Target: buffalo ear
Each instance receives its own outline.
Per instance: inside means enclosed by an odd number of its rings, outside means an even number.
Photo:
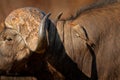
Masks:
[[[29,49],[25,48],[27,49],[23,49],[22,51],[17,52],[16,57],[15,55],[15,60],[19,61],[26,57],[28,57],[30,53]]]
[[[85,28],[83,27],[85,26],[81,26],[78,24],[74,26],[73,27],[73,28],[81,39],[83,39],[86,43],[88,45],[92,47],[96,46],[95,45],[89,38],[88,34]]]
[[[86,31],[84,27],[79,25],[78,23],[77,25],[75,25],[72,27],[73,29],[77,34],[77,36],[86,41],[89,39]]]

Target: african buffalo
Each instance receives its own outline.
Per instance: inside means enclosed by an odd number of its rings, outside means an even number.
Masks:
[[[1,75],[14,76],[34,76],[41,80],[53,80],[53,78],[59,80],[64,79],[56,70],[52,68],[52,66],[45,61],[44,56],[42,56],[42,54],[37,55],[39,54],[36,53],[42,53],[44,52],[43,47],[47,47],[46,46],[40,47],[40,45],[47,45],[41,42],[46,41],[41,38],[45,36],[38,36],[44,34],[42,33],[37,34],[39,29],[38,27],[42,25],[41,23],[42,18],[46,20],[47,17],[43,12],[36,8],[32,8],[28,7],[29,8],[24,8],[13,11],[7,18],[5,22],[4,29],[0,34],[0,68],[1,72],[0,73]],[[39,44],[39,46],[36,45]],[[59,76],[59,78],[56,77]],[[31,54],[34,53],[36,54]],[[21,74],[23,75],[18,75]],[[53,76],[51,75],[54,74]],[[9,23],[10,21],[10,25]],[[40,28],[42,28],[41,26]],[[43,21],[44,23],[44,20]],[[40,31],[41,33],[41,30]],[[39,47],[41,48],[38,48]]]
[[[120,26],[120,16],[119,18],[120,10],[120,5],[118,2],[117,4],[105,6],[100,8],[91,9],[81,13],[79,16],[79,14],[74,18],[73,18],[66,20],[56,21],[58,22],[54,25],[56,26],[51,26],[52,24],[51,20],[46,21],[46,25],[48,22],[49,27],[48,28],[48,37],[49,43],[47,42],[45,42],[49,44],[45,54],[47,57],[48,62],[52,65],[59,71],[68,79],[73,80],[85,80],[90,78],[92,80],[119,80],[120,78],[120,54],[119,56],[120,48],[120,44],[119,46],[120,40],[120,35],[119,33],[120,29],[119,24]],[[77,68],[78,65],[79,71]],[[72,62],[71,60],[72,58]]]
[[[44,60],[50,64],[68,80],[119,80],[120,78],[120,54],[119,56],[120,48],[120,44],[119,46],[120,40],[120,35],[119,33],[120,29],[119,24],[120,26],[120,16],[119,18],[120,10],[120,3],[117,3],[113,4],[97,8],[87,10],[79,14],[79,13],[75,16],[66,20],[59,20],[59,19],[55,22],[49,19],[50,14],[44,14],[43,12],[36,9],[31,10],[31,8],[24,8],[13,11],[6,19],[5,22],[5,26],[6,26],[4,30],[0,35],[0,56],[1,62],[0,69],[3,70],[10,72],[8,71],[12,68],[12,63],[17,60],[18,61],[22,59],[30,56],[33,54],[38,54],[44,56]],[[40,27],[35,27],[38,26]]]
[[[65,55],[66,54],[76,63],[80,71],[82,71],[82,72],[93,80],[119,80],[120,78],[120,54],[119,56],[120,50],[120,35],[119,33],[120,29],[119,24],[120,26],[120,16],[119,18],[120,10],[120,5],[118,2],[117,4],[111,5],[106,6],[99,8],[88,10],[79,15],[75,15],[77,16],[73,19],[72,18],[68,20],[62,21],[58,21],[57,24],[57,28],[58,34],[60,37],[60,41],[57,39],[56,41],[57,36],[55,39],[55,43],[54,44],[55,50],[52,50],[50,54],[49,52],[51,51],[46,52],[47,55],[54,55],[49,57],[48,56],[48,61],[57,68],[59,69],[61,68],[60,64],[62,61],[62,65],[67,64],[64,67],[67,66],[65,69],[69,69],[70,65],[68,66],[67,65],[70,63],[68,63],[63,60],[66,60]],[[60,43],[61,41],[63,45],[64,49],[61,47]],[[62,52],[59,51],[65,50],[66,53]],[[72,73],[72,71],[68,71],[68,73]],[[59,70],[63,73],[66,73],[61,71],[63,70]],[[52,49],[54,49],[54,48],[49,47]],[[62,49],[62,50],[58,51],[60,50],[58,49]],[[58,64],[56,63],[61,62]],[[53,61],[56,60],[56,62]],[[80,76],[79,79],[81,78]],[[53,58],[54,56],[54,60]]]

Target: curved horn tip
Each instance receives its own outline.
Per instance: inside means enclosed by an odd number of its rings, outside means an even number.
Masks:
[[[46,15],[45,16],[47,19],[51,14],[52,13],[49,13]]]
[[[60,19],[63,14],[63,12],[60,12],[57,17],[58,21]]]
[[[43,18],[43,22],[47,19],[48,19],[51,14],[52,13],[50,13],[46,14]]]

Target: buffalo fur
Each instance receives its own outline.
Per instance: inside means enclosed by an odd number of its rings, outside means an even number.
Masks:
[[[89,10],[82,13],[77,18],[72,20],[68,20],[58,21],[57,24],[54,25],[49,19],[48,23],[49,27],[48,30],[48,34],[49,46],[46,52],[45,57],[46,55],[46,60],[57,70],[64,75],[66,79],[71,80],[90,80],[88,79],[95,80],[119,80],[120,78],[120,54],[119,56],[120,48],[120,44],[119,46],[120,40],[120,35],[119,33],[120,29],[119,24],[120,26],[120,15],[119,17],[120,11],[120,5],[119,3],[115,3],[107,6],[102,7]]]
[[[66,19],[60,19],[63,20],[71,20],[75,19],[80,16],[80,14],[86,11],[90,10],[94,8],[98,8],[102,6],[104,6],[108,4],[112,4],[120,1],[116,0],[99,0],[95,2],[94,2],[89,5],[85,6],[82,7],[78,10],[72,15],[68,18]]]

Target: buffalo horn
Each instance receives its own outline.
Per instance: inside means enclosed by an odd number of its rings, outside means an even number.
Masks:
[[[48,25],[48,19],[51,14],[50,13],[46,15],[45,15],[41,21],[39,28],[38,35],[38,45],[36,51],[38,53],[44,53],[44,51],[45,51],[48,44],[47,41],[47,34],[46,36]]]

